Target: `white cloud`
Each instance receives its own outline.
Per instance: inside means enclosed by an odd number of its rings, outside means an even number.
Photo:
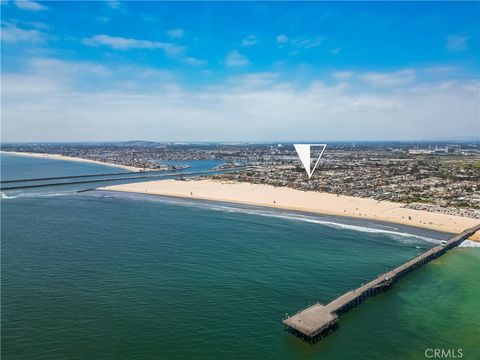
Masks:
[[[115,37],[103,34],[99,34],[101,35],[96,35],[90,38],[83,39],[83,43],[88,46],[106,46],[116,50],[146,49],[160,49],[164,50],[167,54],[173,56],[181,54],[184,50],[184,47],[176,45],[172,43],[160,42],[156,41],[132,39],[131,38]]]
[[[18,0],[20,1],[15,1],[15,5],[20,9],[30,11],[40,11],[45,10],[48,8],[37,2],[26,0]]]
[[[358,75],[360,79],[367,83],[375,86],[388,87],[393,87],[408,84],[412,82],[415,78],[415,71],[412,69],[405,69],[400,71],[392,72],[369,72]]]
[[[426,73],[433,74],[443,74],[450,73],[456,70],[457,70],[457,68],[453,66],[444,66],[441,65],[437,66],[433,66],[423,69]]]
[[[121,10],[123,6],[121,2],[122,1],[111,0],[110,1],[106,1],[106,3],[110,8],[118,10]]]
[[[171,38],[174,39],[178,39],[183,37],[184,35],[184,30],[180,28],[177,28],[169,30],[165,33]]]
[[[204,60],[193,57],[185,57],[181,59],[181,61],[189,65],[196,66],[202,66],[206,64],[207,62]]]
[[[460,80],[425,83],[416,80],[401,91],[386,88],[382,93],[338,85],[325,85],[320,78],[304,86],[283,80],[275,73],[248,73],[228,80],[221,86],[191,90],[176,84],[175,79],[151,69],[108,69],[115,74],[92,81],[109,85],[99,90],[86,89],[79,85],[84,77],[84,71],[103,72],[95,64],[67,63],[53,59],[33,59],[27,74],[4,74],[2,81],[2,141],[44,141],[125,140],[135,138],[162,141],[265,141],[308,140],[314,138],[324,141],[343,140],[395,140],[428,139],[444,137],[471,137],[478,129],[478,102],[477,98],[478,80]],[[124,72],[134,77],[125,80]],[[124,80],[121,84],[115,82],[117,78]],[[55,67],[62,70],[55,73]]]
[[[76,75],[83,76],[87,74],[104,77],[109,76],[112,74],[111,70],[107,67],[103,65],[93,63],[85,62],[62,61],[62,60],[47,58],[35,58],[30,60],[29,64],[32,70],[37,73],[49,74],[61,76],[65,78],[69,78]]]
[[[286,35],[282,34],[276,37],[276,42],[281,46],[288,44],[293,47],[301,49],[309,49],[321,46],[324,43],[325,39],[324,37],[308,37],[288,38]]]
[[[445,46],[448,51],[453,52],[462,51],[467,49],[467,45],[469,38],[468,36],[455,34],[457,35],[451,35],[447,36]]]
[[[262,72],[260,73],[250,73],[231,77],[227,79],[227,86],[231,86],[237,91],[243,91],[248,89],[252,90],[257,89],[278,87],[282,83],[276,83],[280,75],[278,73],[270,72]]]
[[[243,39],[242,38],[241,45],[244,46],[252,46],[258,44],[260,41],[259,37],[254,35],[250,35]]]
[[[50,26],[44,23],[36,21],[32,21],[30,22],[25,22],[25,26],[26,24],[27,26],[41,30],[50,30],[51,28]]]
[[[279,44],[284,44],[288,41],[288,37],[286,35],[282,34],[281,34],[276,37],[276,42]]]
[[[321,46],[326,38],[320,37],[312,37],[310,38],[299,38],[291,39],[290,43],[292,44],[290,45],[300,48],[309,49]]]
[[[36,29],[24,29],[20,28],[13,24],[2,22],[2,26],[0,35],[1,37],[1,41],[7,43],[29,42],[35,44],[44,42],[48,39],[48,35]]]
[[[333,73],[332,76],[340,80],[343,80],[351,78],[354,74],[352,71],[338,71]]]
[[[248,58],[243,55],[236,50],[231,50],[227,55],[225,59],[225,64],[228,66],[235,67],[239,67],[244,66],[249,64],[249,62]]]

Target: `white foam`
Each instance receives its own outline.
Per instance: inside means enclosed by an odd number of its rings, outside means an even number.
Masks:
[[[141,197],[133,195],[133,197],[123,193],[121,194],[116,194],[112,196],[128,197],[134,199],[142,200],[159,201],[166,203],[177,204],[200,208],[206,208],[210,210],[235,213],[239,213],[284,219],[291,221],[298,221],[323,225],[329,227],[339,229],[346,229],[359,232],[370,233],[377,233],[384,234],[396,240],[403,241],[416,239],[436,244],[440,244],[441,240],[434,239],[429,237],[403,232],[395,227],[386,227],[387,229],[349,224],[326,220],[316,217],[302,214],[286,213],[280,213],[274,210],[270,211],[262,209],[257,209],[238,207],[231,205],[225,205],[217,203],[205,202],[196,202],[185,199],[177,199],[165,197],[159,197],[149,196]],[[109,196],[104,194],[100,194],[100,196]]]
[[[0,192],[1,198],[2,199],[14,199],[19,197],[17,196],[9,196],[6,194],[2,192]]]
[[[47,197],[63,196],[75,194],[75,192],[70,191],[68,192],[50,193],[22,192],[9,195],[6,194],[2,192],[0,192],[1,196],[1,199],[9,199],[26,198]]]
[[[221,207],[218,210],[243,213],[269,217],[279,218],[294,221],[298,221],[323,225],[329,227],[339,229],[345,229],[367,233],[379,233],[388,235],[391,237],[414,238],[433,243],[439,244],[440,240],[414,234],[398,231],[381,229],[373,227],[368,227],[324,220],[306,215],[286,214],[279,214],[272,212],[257,210],[234,208]]]
[[[471,240],[464,240],[459,246],[459,247],[466,248],[480,248],[480,242],[476,242]]]

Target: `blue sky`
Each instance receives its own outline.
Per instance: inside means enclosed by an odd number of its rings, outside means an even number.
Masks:
[[[317,139],[322,140],[398,140],[452,138],[478,138],[479,30],[480,3],[476,2],[371,3],[325,2],[292,3],[284,2],[207,3],[125,2],[56,2],[2,1],[2,141],[70,141],[143,139],[165,141],[276,141]]]

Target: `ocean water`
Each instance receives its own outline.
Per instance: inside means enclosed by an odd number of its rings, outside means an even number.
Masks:
[[[282,318],[314,302],[328,302],[340,294],[413,257],[448,235],[381,224],[343,221],[339,219],[205,202],[183,201],[169,198],[94,191],[78,194],[39,196],[34,192],[3,199],[1,204],[2,272],[1,351],[2,359],[362,359],[425,359],[425,349],[461,349],[466,359],[478,358],[480,312],[478,279],[480,255],[479,248],[457,248],[394,285],[391,290],[372,299],[341,317],[339,330],[312,346],[284,331]],[[32,166],[32,172],[44,165],[39,159]],[[11,167],[2,167],[2,171],[13,171]]]
[[[195,160],[187,162],[161,161],[162,164],[171,165],[188,165],[188,169],[178,170],[162,170],[145,173],[141,172],[130,172],[124,169],[100,164],[27,157],[5,153],[0,153],[0,160],[1,169],[0,178],[2,182],[2,198],[14,198],[34,195],[39,196],[52,196],[73,194],[80,190],[86,190],[105,186],[151,180],[174,178],[182,174],[183,177],[202,175],[225,162],[221,160]],[[49,184],[48,188],[36,186]],[[14,187],[21,187],[14,189],[8,189]],[[32,181],[24,181],[29,178]],[[60,178],[65,176],[69,178]]]
[[[99,164],[91,163],[69,161],[46,159],[14,155],[2,153],[0,155],[1,181],[12,180],[38,178],[78,175],[106,174],[111,173],[129,173],[124,169],[116,167],[112,167]]]

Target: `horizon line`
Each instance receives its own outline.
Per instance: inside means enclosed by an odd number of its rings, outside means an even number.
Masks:
[[[12,141],[4,142],[0,141],[0,146],[5,145],[26,144],[24,145],[37,144],[89,144],[93,143],[102,144],[114,143],[115,144],[140,142],[162,144],[274,144],[315,143],[321,141],[309,139],[311,140],[273,140],[251,141],[247,140],[231,141],[227,140],[221,141],[211,141],[207,140],[203,141],[165,141],[143,140],[93,140],[65,141],[61,140],[55,141]],[[389,139],[381,140],[321,140],[324,143],[394,143],[431,142],[439,142],[444,143],[448,142],[457,143],[480,142],[480,138],[475,139],[421,139],[393,140]]]

